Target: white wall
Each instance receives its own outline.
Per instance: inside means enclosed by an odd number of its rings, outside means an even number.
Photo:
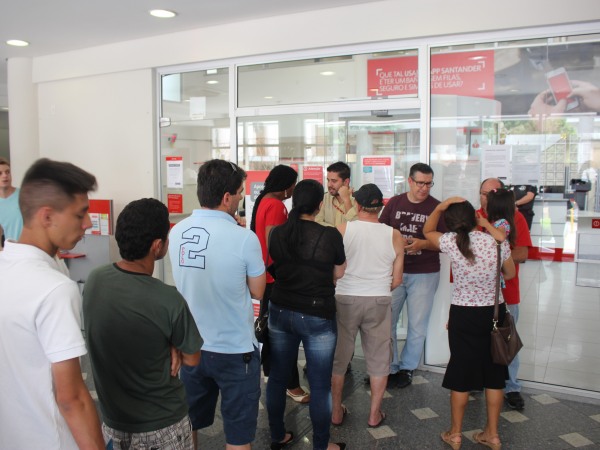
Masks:
[[[115,199],[115,215],[130,201],[138,198],[155,196],[154,181],[154,163],[155,157],[153,115],[153,78],[151,70],[139,70],[128,72],[60,81],[41,83],[38,90],[39,112],[40,156],[72,162],[97,176],[99,188],[91,197]]]

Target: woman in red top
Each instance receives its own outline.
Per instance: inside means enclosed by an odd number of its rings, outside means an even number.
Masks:
[[[275,226],[283,224],[287,221],[288,213],[283,201],[291,197],[296,184],[298,175],[296,171],[289,166],[277,165],[270,172],[265,181],[265,186],[256,199],[254,204],[250,229],[255,232],[261,244],[263,259],[267,268],[273,263],[268,253],[268,239],[270,232]],[[287,395],[297,402],[302,403],[308,403],[311,396],[300,387],[298,367],[296,367],[288,384]],[[263,344],[261,357],[265,376],[269,376],[270,368],[270,347],[267,339]],[[271,274],[267,272],[267,283],[263,302],[261,304],[261,313],[268,310],[268,304],[274,280]]]

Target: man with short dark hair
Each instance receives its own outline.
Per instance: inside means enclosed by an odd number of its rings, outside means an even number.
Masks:
[[[19,194],[19,189],[12,186],[12,180],[11,169],[9,161],[0,157],[0,247],[3,247],[5,239],[18,240],[23,226],[23,221],[18,202]]]
[[[79,357],[87,353],[81,330],[80,306],[81,298],[77,284],[62,273],[55,256],[59,249],[71,250],[92,225],[88,213],[88,192],[96,189],[96,180],[93,175],[69,163],[40,159],[29,168],[24,177],[18,202],[23,215],[24,227],[18,242],[6,241],[4,251],[0,252],[0,343],[0,380],[0,449],[44,449],[67,450],[80,448],[93,449],[105,449],[104,442],[94,403],[82,378]]]
[[[190,416],[196,441],[196,430],[212,425],[219,393],[221,394],[221,408],[227,449],[249,449],[256,433],[260,387],[260,357],[254,331],[252,298],[262,300],[265,288],[265,269],[259,240],[253,232],[237,225],[234,215],[242,197],[246,174],[238,165],[227,161],[215,159],[205,163],[199,168],[197,193],[201,208],[194,210],[191,216],[178,223],[171,231],[170,257],[176,286],[188,303],[204,340],[202,347],[200,364],[194,368],[182,367],[181,376],[186,388]]]
[[[502,290],[502,295],[506,303],[507,309],[513,316],[515,323],[518,322],[519,314],[520,295],[519,268],[520,264],[526,261],[528,257],[528,248],[532,246],[531,236],[529,230],[526,218],[517,210],[515,213],[514,220],[516,231],[515,244],[511,249],[511,255],[515,263],[516,273],[515,277],[505,281],[505,286]],[[509,378],[506,382],[505,393],[505,398],[509,407],[516,410],[524,410],[524,400],[521,394],[521,385],[517,378],[519,367],[519,356],[518,353],[508,367]],[[481,208],[476,212],[487,219],[486,207],[487,209],[487,195],[490,190],[504,188],[503,182],[497,178],[488,178],[481,183],[480,190],[480,198]]]
[[[106,441],[112,439],[115,448],[168,448],[172,450],[194,450],[192,432],[183,382],[177,377],[180,359],[186,367],[199,364],[202,341],[188,305],[176,289],[153,277],[155,262],[163,258],[168,251],[169,215],[166,206],[156,199],[146,198],[130,202],[118,217],[115,235],[122,260],[96,269],[88,276],[83,297],[84,322],[94,379],[103,417],[103,431]],[[174,350],[174,365],[170,358]]]
[[[385,207],[379,220],[384,223],[398,229],[405,239],[405,252],[403,282],[392,293],[392,335],[393,357],[388,385],[403,388],[412,383],[413,370],[418,367],[423,351],[429,320],[440,275],[440,264],[439,253],[425,238],[422,230],[426,220],[440,202],[430,195],[434,174],[430,166],[423,163],[416,163],[410,169],[408,180],[409,190],[405,193],[392,197]],[[397,337],[397,325],[400,313],[405,303],[407,304],[408,329],[406,343],[399,358],[398,356]],[[440,221],[438,231],[445,231],[444,221]]]
[[[322,207],[315,219],[317,223],[329,226],[336,226],[354,220],[357,214],[356,206],[356,202],[352,196],[352,192],[350,186],[350,176],[351,172],[350,167],[345,163],[340,161],[330,165],[327,169],[327,191],[325,194]]]

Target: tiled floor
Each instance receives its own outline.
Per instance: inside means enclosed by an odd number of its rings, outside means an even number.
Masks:
[[[367,428],[369,389],[363,383],[365,365],[361,357],[355,357],[351,374],[347,376],[344,391],[344,402],[349,411],[342,426],[331,428],[331,441],[346,441],[349,450],[394,449],[408,449],[412,450],[449,448],[439,438],[440,432],[448,428],[450,418],[449,391],[441,387],[442,374],[416,370],[413,384],[405,389],[388,389],[383,401],[383,409],[387,415],[385,424],[377,429]],[[540,391],[524,390],[526,404],[525,411],[517,412],[504,407],[500,421],[500,435],[503,441],[503,448],[519,450],[546,450],[580,448],[600,448],[600,401],[576,398]],[[298,404],[288,399],[286,411],[286,428],[292,430],[296,436],[294,443],[287,448],[298,450],[312,449],[312,431],[307,406]],[[464,420],[463,449],[484,448],[473,443],[471,435],[483,427],[485,420],[485,404],[483,393],[473,393]],[[218,413],[214,425],[202,431],[199,436],[200,450],[224,449],[224,439],[220,417]],[[263,385],[256,438],[253,449],[268,449],[270,441],[267,416],[265,408],[265,390]],[[93,390],[92,376],[87,376],[87,384]],[[84,370],[90,370],[84,358]],[[308,385],[305,377],[301,384]]]

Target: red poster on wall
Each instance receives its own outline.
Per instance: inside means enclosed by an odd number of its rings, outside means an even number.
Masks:
[[[431,93],[439,95],[456,95],[472,97],[494,98],[494,50],[482,50],[481,51],[434,54],[431,58]],[[368,96],[407,95],[416,95],[418,86],[418,56],[407,56],[403,57],[371,60],[367,61]]]
[[[179,214],[183,214],[183,194],[167,194],[167,205],[169,213]]]
[[[304,166],[303,168],[302,179],[305,180],[310,179],[315,180],[322,184],[323,184],[323,166]]]

